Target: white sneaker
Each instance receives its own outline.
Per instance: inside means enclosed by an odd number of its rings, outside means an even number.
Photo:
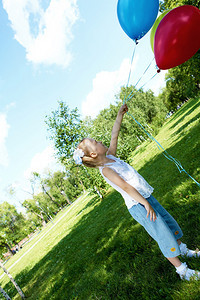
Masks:
[[[188,280],[186,281],[195,280],[200,280],[200,272],[198,271],[193,270],[188,268],[186,263],[182,263],[182,264],[179,268],[175,268],[177,269],[176,271],[179,275],[182,280]]]
[[[200,257],[200,253],[199,249],[193,250],[188,249],[186,244],[182,243],[179,245],[179,247],[181,252],[181,256],[192,257],[196,257],[196,258]]]

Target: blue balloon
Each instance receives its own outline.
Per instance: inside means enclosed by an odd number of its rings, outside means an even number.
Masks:
[[[117,13],[119,22],[121,26],[124,31],[130,38],[134,40],[138,40],[142,38],[150,29],[153,25],[156,19],[158,13],[159,5],[159,0],[118,0],[117,9]]]

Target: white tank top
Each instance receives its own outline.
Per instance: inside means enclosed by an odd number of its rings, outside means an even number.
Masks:
[[[139,203],[135,200],[128,194],[122,189],[109,180],[108,178],[104,176],[102,171],[105,166],[110,168],[116,172],[119,176],[136,189],[144,198],[148,198],[154,190],[138,172],[132,167],[128,164],[112,155],[107,155],[107,158],[114,160],[113,162],[108,163],[103,166],[99,167],[100,172],[103,177],[106,181],[109,184],[116,190],[121,194],[125,201],[125,203],[128,209],[130,209],[133,205],[137,205]]]

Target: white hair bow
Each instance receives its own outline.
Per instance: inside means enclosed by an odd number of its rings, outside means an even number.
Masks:
[[[73,158],[76,164],[77,164],[81,165],[82,163],[82,158],[84,155],[84,153],[82,149],[77,148],[74,152],[73,154]]]

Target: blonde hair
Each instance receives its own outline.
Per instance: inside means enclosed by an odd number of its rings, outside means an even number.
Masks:
[[[86,167],[95,168],[98,166],[95,160],[95,159],[90,156],[91,149],[90,148],[86,143],[86,142],[88,138],[84,138],[79,144],[77,148],[78,148],[82,150],[83,150],[84,154],[84,156],[82,158],[82,162]]]

